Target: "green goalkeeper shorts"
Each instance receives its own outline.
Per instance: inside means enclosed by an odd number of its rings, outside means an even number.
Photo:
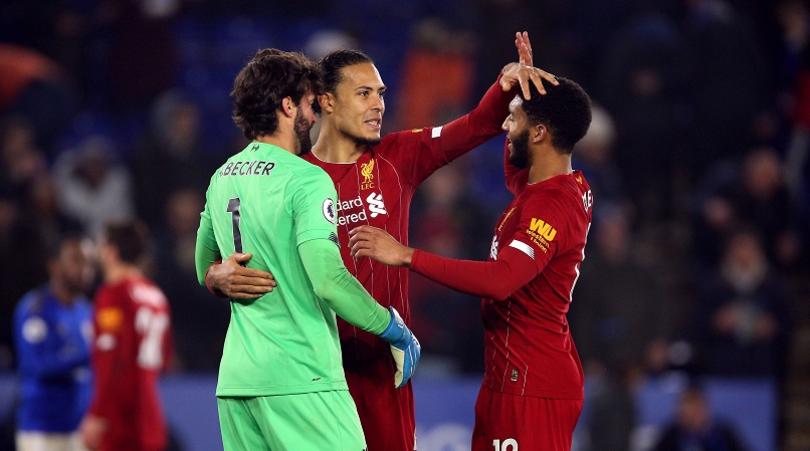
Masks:
[[[356,407],[348,391],[342,390],[300,394],[257,397],[218,397],[217,402],[224,451],[258,451],[262,450],[281,451],[362,451],[366,449],[366,444]]]

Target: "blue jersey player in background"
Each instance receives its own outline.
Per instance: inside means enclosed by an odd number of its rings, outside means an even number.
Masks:
[[[14,338],[18,358],[19,394],[16,441],[18,451],[72,451],[83,450],[77,434],[78,426],[89,404],[91,381],[90,358],[90,346],[92,334],[92,320],[91,307],[84,294],[93,275],[89,253],[79,237],[64,237],[49,254],[48,265],[49,283],[27,293],[16,307],[14,318]]]

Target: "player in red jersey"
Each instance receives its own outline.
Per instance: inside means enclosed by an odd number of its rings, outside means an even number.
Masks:
[[[137,223],[109,224],[104,231],[99,248],[99,255],[105,283],[96,294],[94,315],[95,339],[92,360],[94,371],[94,394],[91,406],[80,428],[83,440],[88,449],[106,451],[154,451],[166,449],[167,435],[157,387],[159,373],[166,365],[170,347],[170,328],[169,307],[163,292],[140,271],[139,266],[148,246],[145,228]]]
[[[408,299],[408,270],[384,266],[368,259],[353,259],[348,250],[349,231],[360,225],[372,225],[384,229],[406,244],[408,239],[408,219],[412,197],[418,185],[436,170],[500,133],[503,118],[508,115],[508,105],[519,89],[528,95],[530,83],[543,94],[543,82],[556,83],[554,76],[530,65],[514,63],[506,66],[476,107],[469,113],[443,126],[397,132],[381,137],[381,127],[385,109],[385,86],[372,60],[360,51],[344,50],[327,55],[320,63],[324,78],[325,93],[318,98],[321,111],[321,129],[317,144],[303,158],[324,169],[336,185],[338,196],[338,236],[345,265],[381,305],[395,307],[407,324],[411,323]],[[389,382],[395,371],[386,342],[339,320],[343,363],[350,391],[355,401],[370,451],[410,451],[415,449],[415,426],[412,388],[410,384],[397,391]],[[228,275],[243,274],[232,256],[228,265],[216,265],[209,270],[206,285],[227,293]],[[249,287],[246,274],[239,277],[242,287]],[[249,294],[231,290],[233,297],[245,297]]]
[[[582,407],[584,381],[582,367],[571,336],[566,316],[579,272],[592,215],[593,195],[581,171],[572,171],[571,154],[574,144],[585,135],[591,119],[589,98],[579,85],[565,78],[558,78],[559,86],[550,86],[546,95],[529,99],[516,97],[510,106],[510,115],[502,126],[508,131],[505,164],[507,186],[515,196],[495,227],[489,262],[456,260],[405,247],[383,230],[367,226],[355,228],[350,233],[351,253],[356,257],[369,257],[392,266],[405,267],[456,290],[482,297],[481,308],[485,332],[485,373],[477,402],[473,451],[570,450],[573,432]]]

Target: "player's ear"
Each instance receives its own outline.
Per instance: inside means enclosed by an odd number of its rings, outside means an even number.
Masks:
[[[281,110],[284,115],[288,117],[295,117],[296,111],[297,106],[291,97],[287,96],[282,99],[281,106]]]
[[[538,144],[548,137],[548,130],[546,126],[542,124],[537,124],[531,128],[530,137],[531,143]]]
[[[317,100],[319,104],[322,112],[323,111],[331,114],[334,110],[334,106],[335,100],[334,94],[329,92],[325,92],[325,93],[318,95]]]

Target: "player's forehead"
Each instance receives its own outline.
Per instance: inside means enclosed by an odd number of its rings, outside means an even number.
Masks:
[[[370,88],[374,90],[380,89],[385,87],[378,70],[371,62],[364,62],[344,67],[340,69],[341,75],[338,87],[346,88],[352,90],[364,88]]]
[[[517,95],[512,99],[512,100],[509,105],[509,112],[513,114],[518,113],[518,114],[523,111],[522,109],[523,101],[521,97]]]

